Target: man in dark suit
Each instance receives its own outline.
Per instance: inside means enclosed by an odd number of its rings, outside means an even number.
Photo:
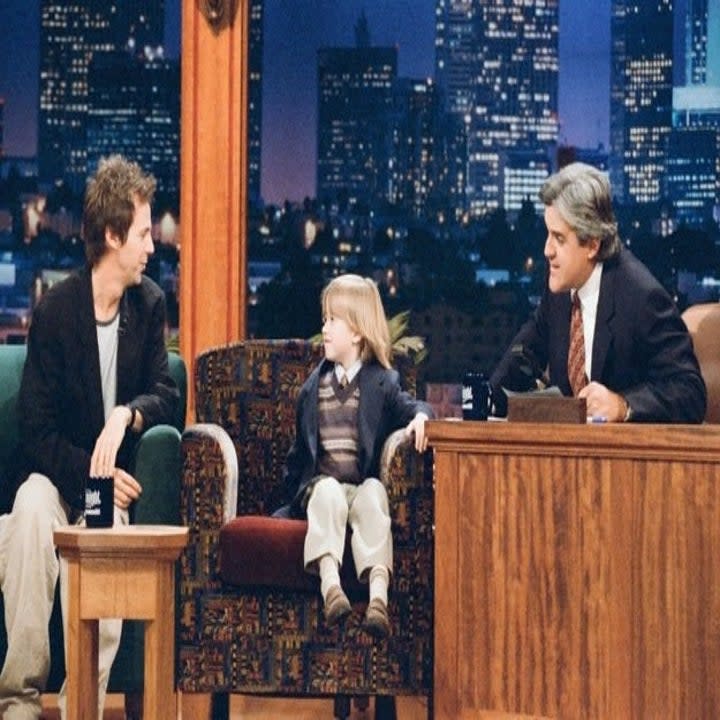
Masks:
[[[505,415],[507,402],[502,386],[511,390],[532,390],[540,373],[565,394],[586,398],[588,414],[610,422],[630,421],[694,423],[703,421],[706,404],[706,390],[692,346],[692,341],[672,299],[643,264],[621,245],[613,212],[609,184],[605,174],[586,164],[573,163],[549,178],[540,190],[547,233],[544,253],[548,263],[547,287],[533,316],[522,327],[491,377],[497,414]],[[578,331],[571,334],[571,310],[575,304]]]
[[[10,720],[41,717],[41,696],[50,666],[48,628],[58,574],[61,582],[61,600],[65,603],[66,563],[58,561],[53,542],[53,530],[60,526],[82,521],[87,477],[113,477],[115,523],[128,523],[128,507],[143,489],[127,471],[138,433],[158,423],[171,422],[179,394],[169,374],[165,341],[165,301],[161,289],[143,274],[153,249],[150,203],[155,189],[155,179],[118,155],[102,161],[86,192],[83,222],[87,266],[51,288],[42,298],[33,314],[18,405],[20,427],[19,482],[10,514],[0,516],[0,580],[4,597],[8,647],[0,679],[0,716]],[[108,676],[120,640],[121,620],[105,620],[100,622],[99,717],[102,711]],[[61,690],[60,707],[64,718],[64,694]]]

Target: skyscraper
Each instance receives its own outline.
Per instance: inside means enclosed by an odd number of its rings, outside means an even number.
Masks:
[[[473,112],[475,104],[475,94],[474,90],[478,57],[476,14],[479,3],[474,0],[437,0],[436,9],[436,27],[435,42],[436,62],[435,75],[438,85],[444,91],[445,111],[459,117]]]
[[[712,216],[713,208],[718,202],[717,186],[718,182],[717,164],[718,152],[718,129],[699,126],[685,125],[673,129],[669,136],[667,175],[667,195],[672,204],[676,220],[689,225],[701,226]]]
[[[251,203],[259,202],[261,194],[261,152],[262,130],[262,90],[264,34],[263,29],[264,0],[251,0],[249,10],[250,14],[249,29],[249,51],[248,62],[249,68],[248,95],[248,195]]]
[[[617,199],[626,203],[654,203],[661,199],[666,172],[668,143],[672,122],[673,52],[673,0],[658,0],[652,3],[641,0],[613,0],[611,8],[611,61],[610,172],[612,185]]]
[[[440,131],[440,107],[438,99],[437,87],[432,80],[416,80],[401,78],[396,81],[395,102],[395,119],[392,124],[393,136],[393,148],[390,172],[390,202],[407,210],[416,217],[422,217],[429,209],[429,200],[433,198],[437,202],[441,158],[439,145]]]
[[[132,55],[123,51],[97,54],[91,61],[88,78],[88,108],[86,124],[87,174],[94,173],[101,157],[118,152],[135,161],[155,176],[158,182],[158,197],[176,208],[179,200],[179,155],[180,75],[178,61],[166,59],[148,48],[143,54]]]
[[[112,31],[112,42],[119,48],[125,47],[142,55],[145,48],[155,48],[163,44],[164,30],[164,0],[123,0],[119,2],[110,3],[106,0],[94,0],[103,9],[108,8],[113,18],[111,25]]]
[[[672,129],[668,151],[667,194],[675,209],[677,219],[688,224],[702,225],[712,214],[714,209],[720,208],[720,0],[687,0],[684,16],[676,18],[683,29],[684,75],[673,91]]]
[[[441,181],[451,202],[451,207],[455,208],[454,216],[457,220],[467,211],[468,201],[467,193],[468,175],[468,139],[475,99],[475,84],[477,61],[477,51],[474,0],[437,0],[436,10],[435,57],[435,76],[443,106],[445,117],[443,139],[446,173]]]
[[[4,105],[5,101],[3,97],[0,97],[0,159],[2,159],[4,152]]]
[[[86,128],[88,105],[88,73],[91,59],[99,54],[121,50],[140,53],[146,45],[158,46],[162,43],[164,0],[129,0],[120,4],[99,0],[41,0],[40,63],[40,105],[38,135],[38,156],[40,175],[43,180],[53,182],[64,179],[76,193],[83,190],[87,173]]]
[[[436,74],[446,99],[446,110],[455,116],[459,127],[466,126],[468,131],[466,189],[467,206],[472,215],[481,216],[502,205],[510,152],[549,153],[558,133],[558,0],[527,0],[521,3],[485,2],[481,0],[438,0],[436,8]]]
[[[322,201],[338,202],[352,206],[359,204],[371,205],[388,199],[389,164],[392,145],[391,125],[393,106],[393,90],[397,72],[397,48],[360,46],[353,48],[321,48],[318,52],[318,123],[317,196]]]
[[[553,170],[551,158],[546,152],[533,151],[509,150],[506,154],[503,172],[503,208],[509,212],[514,213],[519,212],[526,201],[532,202],[538,215],[542,215],[544,207],[538,196],[541,187]]]
[[[720,0],[686,0],[684,27],[685,74],[684,85],[720,86]]]

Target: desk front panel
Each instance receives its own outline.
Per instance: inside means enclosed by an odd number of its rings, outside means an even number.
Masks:
[[[720,718],[720,563],[720,509],[716,464],[720,457],[720,429],[664,427],[653,436],[653,426],[612,428],[433,422],[428,429],[435,452],[436,510],[436,554],[435,707],[439,718],[457,718],[464,710],[492,710],[560,718]]]

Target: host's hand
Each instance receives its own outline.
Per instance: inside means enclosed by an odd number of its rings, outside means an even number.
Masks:
[[[96,441],[91,458],[90,477],[109,477],[113,475],[118,451],[122,442],[132,414],[130,409],[126,406],[116,406],[111,413],[104,427]]]
[[[406,437],[410,438],[414,432],[415,438],[414,447],[419,452],[424,452],[427,447],[427,439],[425,435],[425,423],[428,419],[428,416],[420,411],[406,427],[405,430]]]
[[[127,509],[131,502],[138,499],[142,491],[140,484],[127,472],[119,468],[115,468],[112,474],[114,479],[114,504],[121,509]]]
[[[587,403],[587,415],[595,417],[602,417],[608,422],[620,422],[624,421],[627,410],[627,404],[624,398],[620,395],[610,390],[605,386],[593,380],[578,393],[578,398],[585,398]]]

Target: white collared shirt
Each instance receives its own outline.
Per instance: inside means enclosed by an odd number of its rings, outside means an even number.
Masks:
[[[334,368],[337,380],[341,385],[343,380],[346,376],[348,384],[352,382],[354,378],[362,367],[362,360],[358,358],[346,371],[340,363],[336,363]]]
[[[603,266],[603,262],[597,262],[590,276],[583,286],[572,292],[571,297],[576,291],[580,300],[582,312],[585,354],[585,369],[588,380],[592,378],[591,372],[592,368],[592,354],[599,296]]]

